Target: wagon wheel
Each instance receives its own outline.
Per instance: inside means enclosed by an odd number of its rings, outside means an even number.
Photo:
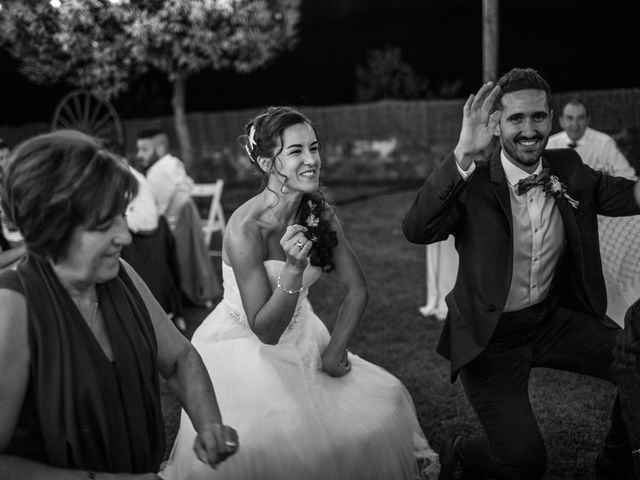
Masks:
[[[54,113],[51,130],[64,129],[74,129],[111,142],[116,142],[121,146],[125,146],[125,137],[123,125],[114,107],[108,102],[100,99],[88,91],[82,90],[76,90],[65,96],[58,105]]]

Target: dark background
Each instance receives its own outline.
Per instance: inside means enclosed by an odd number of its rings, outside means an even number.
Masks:
[[[349,104],[354,102],[356,82],[355,66],[365,62],[367,51],[393,45],[402,49],[404,61],[429,81],[435,91],[441,83],[462,79],[460,97],[476,90],[482,81],[482,0],[303,0],[299,42],[293,50],[281,56],[271,64],[251,74],[240,75],[229,72],[201,72],[188,81],[187,110],[192,111],[231,110],[272,104],[313,105]],[[515,66],[531,66],[539,70],[549,81],[554,91],[640,87],[638,71],[640,39],[639,0],[594,1],[590,0],[502,0],[500,4],[500,25],[499,74]],[[31,83],[18,73],[20,63],[0,48],[0,125],[15,125],[35,121],[49,121],[58,102],[73,88],[66,85],[42,86]],[[170,114],[170,85],[162,75],[152,72],[132,82],[129,92],[112,101],[121,116],[127,118]]]

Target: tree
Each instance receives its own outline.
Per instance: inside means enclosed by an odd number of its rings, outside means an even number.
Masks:
[[[411,66],[402,60],[402,53],[399,48],[388,46],[381,50],[373,50],[368,52],[366,65],[357,65],[356,70],[357,83],[356,87],[357,102],[363,102],[390,98],[399,99],[413,99],[422,97],[426,94],[429,82],[418,75]]]
[[[194,157],[186,117],[186,80],[193,74],[208,68],[216,70],[230,68],[242,73],[249,72],[264,65],[296,42],[300,0],[61,0],[56,8],[46,0],[3,0],[3,7],[0,11],[0,40],[23,65],[22,70],[27,77],[38,83],[65,81],[75,86],[88,89],[101,98],[108,100],[126,90],[131,79],[150,68],[163,72],[172,84],[172,104],[175,127],[183,159],[188,168],[193,164]]]

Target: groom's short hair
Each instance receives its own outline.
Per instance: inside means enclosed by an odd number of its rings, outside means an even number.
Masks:
[[[533,68],[514,68],[505,74],[497,81],[496,85],[500,87],[500,92],[496,100],[494,107],[496,109],[501,109],[502,105],[501,101],[503,95],[514,92],[524,90],[540,90],[545,92],[546,96],[547,105],[550,109],[551,88],[545,79]]]

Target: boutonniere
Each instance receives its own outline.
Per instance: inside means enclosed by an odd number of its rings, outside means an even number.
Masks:
[[[574,209],[577,209],[579,205],[579,201],[575,200],[567,193],[567,189],[565,185],[559,179],[556,175],[550,175],[546,182],[545,182],[543,186],[543,190],[546,194],[550,194],[557,198],[562,198],[566,200]]]

